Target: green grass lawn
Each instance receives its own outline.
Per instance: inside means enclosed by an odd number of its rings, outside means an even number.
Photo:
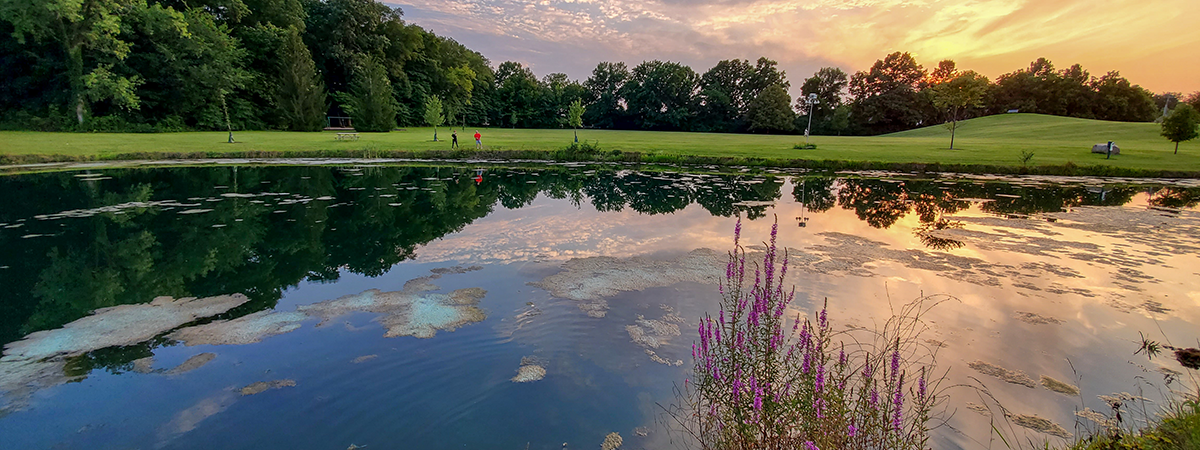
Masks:
[[[1159,135],[1159,124],[1110,122],[1030,114],[1003,114],[960,122],[954,150],[948,150],[949,132],[941,125],[876,137],[815,136],[810,140],[819,146],[813,150],[795,150],[792,145],[803,142],[803,136],[599,130],[579,130],[579,139],[597,142],[602,150],[687,156],[864,161],[887,163],[927,163],[1019,166],[1022,150],[1035,153],[1029,165],[1110,165],[1119,168],[1200,172],[1200,141],[1182,143],[1177,156],[1172,154],[1174,145]],[[450,129],[441,127],[438,134],[440,140],[434,143],[432,128],[415,128],[387,133],[362,133],[359,141],[336,141],[334,132],[307,133],[264,131],[235,132],[236,144],[227,144],[225,132],[199,132],[144,134],[0,132],[0,155],[47,155],[112,157],[133,152],[230,152],[350,150],[403,151],[450,150]],[[560,150],[572,142],[572,130],[544,130],[480,128],[486,150]],[[1106,162],[1103,155],[1089,153],[1092,144],[1114,140],[1124,153]],[[461,146],[470,149],[475,145],[471,137],[476,127],[459,132]]]

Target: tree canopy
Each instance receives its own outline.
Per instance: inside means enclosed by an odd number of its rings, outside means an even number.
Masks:
[[[700,131],[798,133],[811,114],[815,134],[881,134],[1013,110],[1105,120],[1151,121],[1181,102],[1200,109],[1200,92],[1153,94],[1113,71],[1095,77],[1077,63],[1060,70],[1044,57],[1024,68],[972,84],[970,102],[947,102],[947,93],[965,70],[947,59],[926,70],[911,53],[893,52],[851,76],[841,67],[822,67],[802,82],[795,93],[786,73],[770,58],[721,60],[705,71],[672,61],[648,60],[635,65],[614,61],[599,61],[586,80],[576,80],[564,73],[535,74],[531,67],[512,61],[494,63],[451,38],[438,35],[405,21],[402,9],[373,0],[0,0],[0,128],[55,131],[160,131],[246,129],[321,130],[329,116],[350,116],[361,131],[424,125],[428,98],[439,97],[445,122],[457,126],[504,126],[524,128],[574,128],[571,105],[578,102],[585,108],[581,121],[595,128]],[[775,101],[790,94],[817,94],[819,101],[811,113],[797,103],[782,107]],[[795,119],[790,126],[778,122],[786,116]]]
[[[1189,104],[1185,103],[1178,106],[1168,115],[1163,120],[1161,134],[1169,140],[1176,143],[1174,153],[1178,153],[1178,143],[1190,140],[1200,136],[1200,113]]]

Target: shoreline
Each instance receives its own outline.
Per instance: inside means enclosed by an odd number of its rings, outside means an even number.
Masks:
[[[1078,165],[1073,163],[1038,165],[951,164],[918,162],[894,162],[818,159],[746,157],[726,157],[627,152],[574,153],[567,149],[554,151],[538,150],[434,150],[410,151],[350,150],[337,150],[196,152],[139,152],[78,155],[56,154],[0,154],[0,174],[24,173],[63,163],[106,163],[135,162],[142,163],[174,161],[185,163],[222,162],[229,165],[233,161],[245,160],[245,164],[269,164],[273,161],[302,160],[328,160],[325,164],[338,164],[337,160],[354,160],[346,163],[383,162],[434,162],[456,164],[532,163],[537,164],[572,163],[670,165],[772,169],[794,169],[835,172],[878,171],[917,175],[946,174],[1074,176],[1138,178],[1200,179],[1200,171],[1129,168],[1100,165]]]

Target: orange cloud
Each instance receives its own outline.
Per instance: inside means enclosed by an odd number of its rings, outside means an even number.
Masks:
[[[679,59],[701,72],[718,59],[769,57],[788,70],[795,85],[818,66],[834,63],[850,71],[861,70],[891,51],[909,51],[928,67],[945,58],[992,77],[1024,67],[1038,57],[1046,57],[1063,67],[1078,62],[1095,74],[1117,69],[1134,82],[1156,91],[1188,91],[1200,89],[1200,29],[1190,22],[1200,14],[1200,2],[1189,0],[817,0],[811,1],[775,0],[412,0],[413,5],[403,5],[410,18],[420,24],[430,24],[452,37],[457,29],[480,35],[478,41],[459,39],[495,60],[526,59],[546,72],[593,66],[601,57],[635,63],[650,59]],[[508,49],[554,46],[555,52],[532,56],[507,56],[504,50],[489,51],[488,35],[509,37]]]

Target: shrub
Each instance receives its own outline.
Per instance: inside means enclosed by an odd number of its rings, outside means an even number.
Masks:
[[[850,334],[832,332],[825,307],[811,321],[798,315],[787,332],[784,314],[796,291],[784,287],[787,268],[787,253],[780,260],[776,245],[777,223],[773,226],[761,265],[754,264],[752,284],[746,289],[746,250],[739,245],[741,223],[739,219],[720,291],[723,297],[717,319],[707,315],[698,324],[699,342],[693,345],[694,378],[684,382],[682,411],[674,411],[676,419],[704,448],[723,449],[914,449],[926,447],[930,412],[937,402],[934,393],[942,377],[931,378],[934,368],[932,354],[915,339],[924,328],[919,316],[941,300],[930,302],[921,299],[906,306],[866,342],[852,341],[851,345],[833,342],[835,338],[852,338]]]

